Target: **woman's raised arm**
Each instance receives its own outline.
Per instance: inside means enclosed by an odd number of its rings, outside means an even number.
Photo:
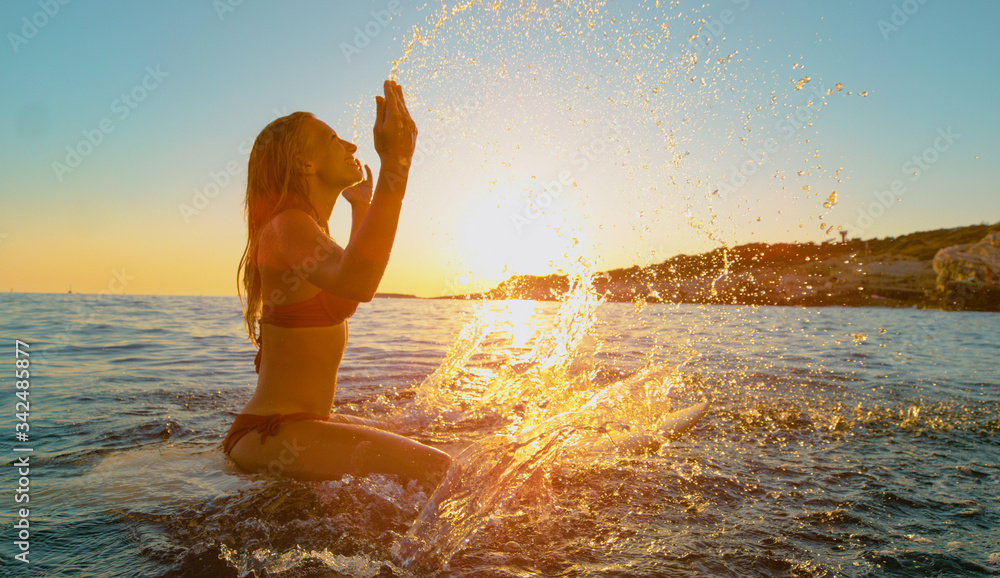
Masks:
[[[417,129],[405,105],[401,87],[392,80],[384,83],[384,97],[376,97],[376,120],[373,132],[375,149],[381,160],[378,179],[366,214],[345,248],[337,246],[303,211],[286,211],[273,220],[268,228],[276,235],[276,245],[279,252],[292,270],[313,284],[330,293],[349,300],[367,302],[373,298],[387,265],[393,244],[416,141]],[[311,227],[303,218],[312,221]]]

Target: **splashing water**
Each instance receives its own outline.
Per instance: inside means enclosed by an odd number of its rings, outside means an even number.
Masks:
[[[419,150],[411,186],[460,191],[461,219],[476,215],[467,237],[454,239],[453,265],[467,279],[496,283],[495,273],[538,273],[556,268],[567,274],[569,286],[547,327],[531,330],[539,314],[535,305],[512,301],[480,302],[441,365],[416,388],[414,400],[389,418],[403,430],[450,436],[461,430],[497,433],[469,446],[456,457],[452,471],[395,550],[398,562],[444,564],[514,497],[545,492],[546,470],[571,461],[580,469],[615,457],[617,451],[657,447],[656,420],[672,408],[671,392],[683,385],[676,368],[652,362],[628,379],[600,379],[602,344],[594,331],[602,298],[593,289],[594,270],[612,263],[637,262],[636,247],[655,247],[651,254],[689,246],[692,228],[705,243],[725,247],[755,228],[819,219],[837,203],[837,193],[815,200],[841,174],[827,175],[810,140],[814,119],[844,86],[826,87],[820,77],[786,74],[805,66],[796,61],[785,74],[753,67],[752,47],[731,49],[711,27],[707,7],[686,11],[674,5],[627,13],[604,1],[508,3],[467,0],[429,12],[425,27],[414,27],[389,75],[406,86],[410,110],[428,112],[419,122],[423,134],[435,133],[434,144]],[[723,250],[724,266],[711,288],[728,273],[729,255]],[[775,152],[759,153],[771,140],[781,144]],[[772,216],[771,223],[761,224],[760,214]]]
[[[416,388],[416,401],[401,414],[392,419],[407,429],[426,428],[438,420],[453,423],[457,420],[505,420],[512,415],[522,416],[515,424],[527,427],[578,403],[573,385],[585,386],[592,376],[583,366],[593,365],[584,347],[585,341],[593,339],[592,329],[597,319],[596,311],[601,301],[591,282],[593,274],[588,264],[581,259],[570,273],[570,288],[561,300],[559,309],[547,330],[528,337],[520,336],[515,339],[532,348],[509,348],[515,338],[490,344],[487,339],[499,329],[512,329],[519,324],[527,324],[534,312],[513,301],[481,302],[439,367]],[[467,367],[474,356],[493,356],[496,361],[489,370],[470,371]]]
[[[403,51],[402,56],[398,59],[393,61],[393,65],[389,75],[390,80],[397,80],[400,65],[406,61],[414,50],[415,44],[426,46],[428,42],[442,26],[448,22],[453,15],[464,11],[470,8],[476,4],[477,0],[470,0],[464,4],[456,5],[449,10],[443,2],[440,15],[430,31],[426,36],[422,35],[418,27],[414,27],[413,36]],[[494,5],[494,10],[496,7],[498,3]]]
[[[512,339],[490,343],[489,336],[515,319],[516,302],[481,302],[436,372],[426,378],[417,389],[415,401],[392,420],[409,428],[435,428],[435,424],[490,423],[498,434],[472,444],[456,457],[449,475],[396,548],[398,563],[443,565],[487,523],[502,512],[505,503],[514,496],[543,492],[547,469],[559,464],[583,468],[614,459],[617,452],[655,451],[665,440],[657,430],[660,418],[672,408],[671,391],[682,384],[676,368],[651,363],[625,380],[606,382],[596,379],[598,371],[594,355],[602,347],[594,332],[600,298],[593,289],[591,268],[581,259],[570,275],[570,286],[549,326],[530,337],[530,347],[503,357],[485,367],[470,367],[474,356],[488,357],[490,348],[510,352]]]
[[[710,7],[689,8],[666,2],[644,10],[601,1],[508,3],[465,0],[425,8],[424,22],[403,39],[400,56],[392,62],[390,76],[401,81],[421,132],[410,185],[415,189],[447,191],[454,214],[428,215],[433,221],[470,223],[465,232],[445,225],[439,233],[457,283],[446,287],[450,292],[488,290],[510,274],[541,274],[570,266],[563,247],[570,239],[581,243],[597,270],[733,244],[751,234],[797,233],[805,221],[831,220],[819,191],[830,191],[839,175],[829,174],[816,159],[821,155],[810,142],[815,122],[844,86],[826,83],[818,73],[797,73],[807,65],[797,59],[775,68],[757,61],[753,41],[726,40],[749,32],[750,18],[741,11],[721,35]]]

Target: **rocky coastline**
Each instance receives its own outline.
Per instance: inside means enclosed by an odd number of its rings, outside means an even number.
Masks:
[[[816,243],[746,244],[691,256],[679,255],[660,263],[605,271],[593,277],[594,289],[608,301],[623,302],[814,306],[875,306],[1000,311],[1000,287],[995,276],[996,256],[1000,256],[1000,223],[914,233],[893,238]],[[566,275],[518,276],[508,279],[489,292],[452,298],[557,300],[570,286]],[[934,259],[944,248],[955,254],[981,245],[988,258],[973,257],[985,262],[980,273],[970,269],[955,273]]]

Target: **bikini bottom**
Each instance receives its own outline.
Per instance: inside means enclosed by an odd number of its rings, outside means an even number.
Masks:
[[[327,421],[331,415],[323,416],[309,413],[279,414],[273,414],[265,416],[253,414],[242,414],[236,416],[224,440],[224,453],[228,456],[237,442],[250,432],[256,430],[261,434],[261,444],[269,436],[277,434],[282,423],[286,423],[306,420]]]

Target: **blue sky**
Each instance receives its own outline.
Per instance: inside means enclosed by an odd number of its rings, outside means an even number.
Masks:
[[[358,143],[360,157],[378,168],[370,137],[375,95],[418,27],[426,43],[418,43],[397,70],[421,132],[422,156],[412,179],[394,255],[382,289],[430,296],[490,286],[507,273],[543,273],[581,255],[600,269],[661,260],[676,254],[753,241],[821,241],[838,225],[861,239],[1000,220],[1000,201],[993,173],[998,161],[1000,71],[1000,3],[985,1],[774,2],[726,0],[707,3],[599,2],[476,4],[441,21],[441,5],[389,1],[264,3],[45,2],[7,1],[0,6],[0,68],[0,172],[0,287],[23,291],[103,291],[123,285],[126,293],[235,294],[235,268],[246,237],[241,212],[247,148],[258,131],[276,115],[309,110]],[[334,238],[346,236],[347,207],[335,210]],[[773,153],[747,162],[773,142]]]

